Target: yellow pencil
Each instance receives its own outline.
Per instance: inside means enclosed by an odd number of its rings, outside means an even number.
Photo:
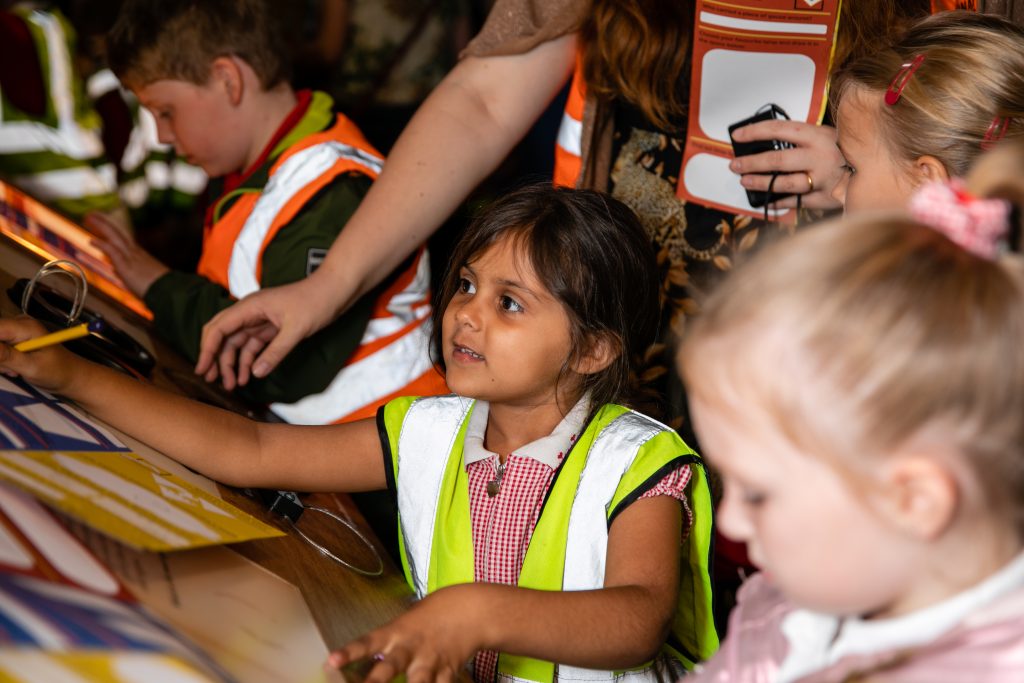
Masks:
[[[65,329],[20,342],[13,347],[20,352],[28,352],[44,348],[53,345],[73,340],[86,336],[94,331],[98,331],[99,327],[98,321],[93,321],[93,323],[84,323]]]

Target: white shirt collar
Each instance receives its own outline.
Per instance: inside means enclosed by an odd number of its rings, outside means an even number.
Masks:
[[[1024,552],[1001,569],[980,583],[940,603],[896,618],[881,620],[867,620],[857,617],[840,617],[803,610],[795,610],[784,618],[781,628],[791,648],[779,671],[777,683],[788,683],[808,674],[829,667],[849,655],[866,655],[903,648],[929,642],[963,622],[971,613],[1024,586]]]
[[[573,407],[549,435],[524,445],[514,451],[515,455],[529,457],[552,468],[557,469],[584,426],[589,407],[589,395],[585,395]],[[465,465],[497,455],[484,447],[484,440],[489,412],[489,402],[477,400],[468,422],[464,448],[464,461]]]

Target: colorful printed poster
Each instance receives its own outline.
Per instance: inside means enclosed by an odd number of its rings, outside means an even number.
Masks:
[[[98,290],[146,319],[152,320],[152,314],[142,301],[127,289],[104,253],[92,244],[93,236],[84,229],[8,184],[0,182],[0,232],[15,242],[46,260],[65,259],[78,263],[84,270],[90,286]]]
[[[150,612],[197,643],[234,677],[247,683],[323,683],[325,676],[323,666],[328,650],[300,591],[293,585],[225,547],[214,547],[164,554],[135,551],[79,525],[73,520],[69,523],[74,534],[126,584]]]
[[[46,509],[27,494],[0,483],[0,680],[56,683],[87,680],[120,681],[223,681],[231,679],[209,656],[138,604],[130,591]]]
[[[129,545],[147,550],[167,551],[284,535],[281,531],[267,525],[196,486],[129,451],[112,433],[49,395],[20,380],[0,377],[0,476],[65,513]]]
[[[134,453],[114,453],[39,451],[0,451],[0,476],[41,499],[53,507],[131,546],[152,551],[169,551],[279,536],[284,533],[265,524],[216,497],[153,465]]]
[[[750,206],[738,176],[727,168],[733,156],[728,126],[751,116],[767,104],[777,104],[791,119],[820,124],[827,104],[826,93],[841,0],[698,0],[695,20],[692,77],[687,136],[677,193],[682,198],[733,213],[761,216],[763,211]],[[777,218],[786,212],[775,212]]]

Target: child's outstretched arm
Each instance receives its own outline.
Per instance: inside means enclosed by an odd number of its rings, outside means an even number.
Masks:
[[[317,427],[262,423],[170,393],[78,357],[58,346],[22,353],[12,348],[15,343],[44,334],[46,330],[36,321],[26,318],[0,320],[0,371],[10,375],[19,375],[41,388],[72,399],[91,414],[144,443],[215,480],[232,485],[307,491],[361,491],[386,487],[382,449],[373,418],[348,424]]]
[[[680,502],[667,496],[638,500],[618,516],[610,529],[604,589],[570,592],[529,590],[500,584],[474,583],[447,587],[429,595],[402,616],[331,654],[327,665],[335,668],[368,656],[377,661],[366,677],[366,683],[384,683],[404,671],[410,683],[456,677],[466,662],[479,650],[493,650],[588,668],[613,669],[636,666],[652,658],[666,638],[677,603],[681,528]]]

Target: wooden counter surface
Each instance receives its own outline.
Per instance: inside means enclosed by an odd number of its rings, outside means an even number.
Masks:
[[[402,612],[411,601],[411,593],[400,570],[391,560],[350,498],[344,494],[317,494],[302,497],[306,504],[324,507],[351,521],[365,538],[371,540],[384,564],[383,573],[377,577],[362,576],[327,557],[299,537],[286,521],[240,491],[218,484],[217,489],[225,500],[287,533],[284,537],[235,544],[228,547],[298,587],[307,603],[328,648],[337,647],[390,620]],[[90,293],[86,306],[132,337],[150,351],[158,361],[152,380],[156,385],[258,418],[262,412],[240,402],[216,387],[208,385],[193,374],[191,365],[151,335],[146,321],[98,293]],[[375,568],[376,561],[363,542],[349,530],[323,515],[306,511],[299,523],[303,530],[331,547],[339,556],[357,566]],[[31,277],[43,263],[38,258],[24,251],[0,234],[0,315],[11,316],[20,314],[20,306],[13,303],[6,292],[17,279]],[[62,277],[47,277],[44,284],[64,293],[73,292],[70,280]],[[140,445],[127,439],[133,448]]]

